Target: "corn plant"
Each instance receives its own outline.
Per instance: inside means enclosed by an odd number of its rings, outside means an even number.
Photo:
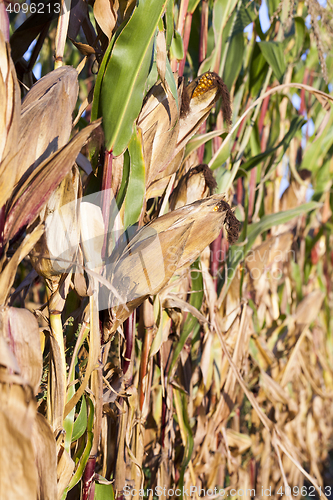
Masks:
[[[333,147],[330,43],[333,31],[331,3],[323,6],[315,0],[268,2],[266,23],[258,2],[238,0],[69,0],[29,3],[1,2],[0,49],[1,124],[0,133],[0,419],[1,447],[0,498],[73,500],[192,497],[232,498],[330,496],[330,453],[333,447],[332,400],[333,391],[332,298],[332,153]]]

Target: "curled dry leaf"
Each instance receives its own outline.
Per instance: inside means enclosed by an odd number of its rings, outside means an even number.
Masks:
[[[0,312],[0,334],[7,342],[11,351],[15,357],[22,377],[32,388],[35,395],[38,393],[43,367],[43,362],[38,323],[36,319],[32,313],[26,309],[22,309],[12,307],[8,308],[3,308]]]
[[[19,85],[17,80],[16,73],[10,54],[9,47],[6,43],[2,32],[0,32],[0,94],[2,97],[2,105],[0,109],[0,206],[4,205],[10,195],[16,179],[19,166],[17,162],[9,167],[8,159],[15,155],[17,146],[19,129],[19,120],[21,109],[21,101]]]
[[[89,137],[92,131],[100,125],[101,121],[97,120],[86,127],[73,137],[70,142],[41,163],[25,180],[20,189],[12,198],[9,206],[7,212],[4,234],[4,239],[7,241],[14,237],[24,227],[31,224],[35,220],[42,208],[56,188],[71,169],[79,152]]]
[[[136,4],[136,0],[96,0],[94,4],[94,14],[95,18],[102,30],[109,39],[110,40],[113,34],[123,22],[129,19],[131,15]]]
[[[61,446],[58,457],[57,472],[57,500],[62,500],[64,492],[68,485],[70,481],[75,467],[75,463],[71,458],[68,452]]]
[[[18,265],[30,252],[34,247],[43,233],[44,229],[40,224],[31,232],[27,234],[22,242],[19,247],[11,257],[10,259],[3,259],[1,263],[2,265],[0,276],[0,305],[6,304],[11,291],[11,288],[14,282]]]

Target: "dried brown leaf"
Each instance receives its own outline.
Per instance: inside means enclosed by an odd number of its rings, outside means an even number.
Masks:
[[[179,112],[177,108],[176,102],[169,89],[159,82],[153,86],[148,93],[139,116],[137,122],[143,133],[144,155],[146,170],[146,183],[147,187],[152,183],[174,172],[166,172],[165,168],[170,161],[176,145],[179,127]],[[178,91],[180,98],[181,86]]]
[[[109,39],[110,40],[113,34],[118,27],[125,21],[129,19],[134,9],[136,4],[136,0],[96,0],[94,4],[94,14],[95,18],[102,30]]]
[[[38,476],[38,489],[37,500],[53,500],[57,498],[57,463],[56,442],[51,427],[45,418],[38,412],[36,416],[33,429],[32,440],[34,450]]]
[[[21,188],[19,195],[14,198],[11,202],[7,215],[4,233],[5,240],[9,240],[24,227],[32,223],[38,215],[45,203],[47,202],[54,190],[60,183],[72,167],[78,154],[94,129],[100,125],[100,119],[86,127],[73,137],[69,143],[54,153],[37,167],[25,181]]]
[[[9,48],[6,44],[2,32],[0,32],[0,92],[3,103],[0,110],[0,204],[2,207],[11,194],[12,189],[15,183],[17,170],[20,166],[16,163],[9,168],[8,163],[8,159],[14,156],[17,148],[21,107],[20,96],[20,91],[15,69],[10,54]]]
[[[70,137],[72,126],[72,114],[76,104],[78,93],[78,76],[76,70],[69,66],[64,66],[49,73],[38,81],[28,92],[22,104],[18,145],[18,153],[13,161],[19,165],[16,176],[16,183],[26,172],[28,168],[30,173],[33,170],[54,152],[66,145]]]
[[[36,500],[37,496],[37,472],[33,447],[32,442],[32,436],[36,410],[36,405],[31,388],[27,385],[24,385],[24,380],[14,376],[5,377],[5,373],[0,369],[0,429],[1,457],[0,478],[1,496],[5,495],[5,497],[20,500]]]

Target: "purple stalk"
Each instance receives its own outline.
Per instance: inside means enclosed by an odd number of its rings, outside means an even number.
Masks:
[[[90,456],[86,465],[82,480],[82,500],[94,500],[95,488],[95,483],[94,481],[95,473],[96,457]]]

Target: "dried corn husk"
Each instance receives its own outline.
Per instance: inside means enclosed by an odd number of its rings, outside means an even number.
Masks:
[[[226,225],[230,242],[234,242],[238,237],[239,223],[222,195],[215,195],[208,198],[180,208],[154,220],[138,232],[130,241],[124,250],[120,252],[119,248],[110,256],[107,272],[107,276],[118,295],[113,294],[109,300],[108,307],[111,312],[111,323],[110,334],[114,332],[119,324],[123,322],[136,307],[141,304],[146,297],[156,294],[167,284],[174,273],[184,266],[193,262],[203,249],[215,239],[221,230],[222,226]]]
[[[185,205],[190,204],[198,200],[208,197],[217,186],[216,182],[210,169],[207,165],[203,164],[190,169],[180,180],[176,188],[173,192],[170,198],[170,210],[175,210]]]
[[[20,91],[15,69],[10,55],[10,51],[9,47],[6,43],[2,32],[0,30],[0,93],[2,101],[2,105],[0,108],[0,206],[3,206],[11,194],[12,189],[15,184],[19,167],[18,162],[10,166],[8,160],[16,155],[17,147],[21,107]]]
[[[167,134],[162,135],[163,127],[160,128],[163,139],[163,144],[159,142],[154,129],[157,125],[152,126],[146,140],[147,144],[147,156],[150,153],[153,141],[157,141],[157,146],[155,143],[156,152],[159,148],[164,153],[157,161],[157,167],[154,163],[154,175],[150,175],[148,184],[147,197],[148,198],[162,194],[172,174],[179,168],[183,155],[183,150],[186,144],[199,128],[201,124],[208,116],[216,101],[221,97],[222,99],[222,109],[224,118],[229,126],[231,118],[230,96],[226,86],[220,77],[216,74],[208,71],[194,80],[182,91],[182,80],[179,84],[178,91],[181,92],[179,120],[173,129],[164,128],[164,133],[167,129]],[[156,108],[156,115],[165,113],[166,110]],[[167,143],[167,135],[172,133],[172,139]],[[175,133],[176,128],[178,132],[176,142],[174,137]],[[171,156],[169,151],[171,144],[173,150]],[[144,140],[145,150],[146,145]]]

